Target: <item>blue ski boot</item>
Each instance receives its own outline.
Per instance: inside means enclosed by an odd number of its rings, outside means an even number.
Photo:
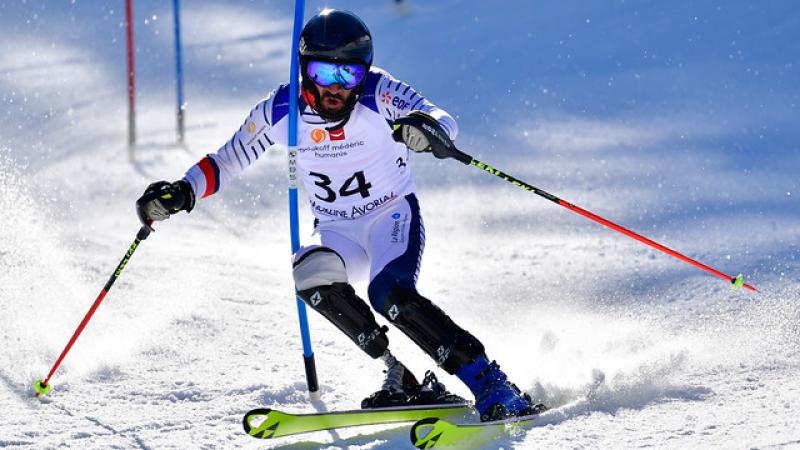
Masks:
[[[506,375],[495,361],[489,362],[485,356],[481,356],[477,360],[462,367],[456,374],[469,388],[475,396],[475,407],[480,416],[482,422],[500,420],[511,417],[537,414],[547,409],[543,405],[534,404],[530,396],[526,393],[521,392],[513,383],[509,382]]]

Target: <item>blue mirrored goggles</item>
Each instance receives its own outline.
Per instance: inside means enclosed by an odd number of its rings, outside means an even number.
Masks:
[[[308,76],[319,86],[326,87],[336,84],[340,84],[345,90],[350,90],[358,86],[364,79],[368,70],[365,65],[352,63],[347,63],[339,64],[331,62],[313,60],[308,62],[306,71]]]

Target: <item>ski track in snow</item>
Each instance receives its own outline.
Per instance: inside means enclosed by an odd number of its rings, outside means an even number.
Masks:
[[[800,448],[800,386],[798,240],[797,52],[799,7],[793,2],[622,2],[599,6],[576,2],[508,2],[507,8],[449,0],[428,4],[407,0],[400,14],[393,3],[344,0],[334,5],[360,13],[375,34],[377,64],[409,82],[459,118],[459,146],[481,160],[735,276],[741,270],[760,292],[733,291],[723,282],[471,168],[418,155],[413,161],[428,238],[419,289],[478,337],[519,386],[554,408],[527,430],[477,445],[481,448]],[[134,165],[126,161],[122,10],[90,1],[65,5],[32,1],[0,4],[0,116],[0,211],[0,448],[336,448],[381,449],[408,448],[408,426],[369,427],[267,441],[252,440],[240,429],[243,412],[261,406],[297,411],[352,408],[381,383],[381,364],[364,357],[332,325],[309,313],[323,402],[312,404],[307,400],[290,270],[283,149],[274,149],[232,187],[163,224],[142,244],[53,379],[54,392],[39,400],[30,396],[33,381],[44,376],[138,231],[133,202],[150,181],[179,178],[187,167],[226,140],[253,104],[287,75],[292,11],[289,2],[187,2],[184,7],[188,113],[188,147],[174,147],[171,11],[165,2],[136,1],[140,144]],[[418,374],[433,365],[408,339],[392,329],[393,351]],[[468,395],[457,379],[437,369],[436,374],[457,394]],[[311,214],[302,211],[301,237],[310,235]],[[323,5],[311,1],[306,16]]]

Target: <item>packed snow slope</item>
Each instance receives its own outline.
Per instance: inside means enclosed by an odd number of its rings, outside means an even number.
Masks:
[[[306,18],[324,6],[346,7],[361,15],[374,33],[377,64],[410,83],[458,118],[461,131],[456,145],[477,158],[732,275],[743,273],[759,292],[744,291],[476,169],[418,154],[413,160],[428,237],[418,288],[476,336],[519,386],[557,410],[521,434],[482,444],[487,448],[784,448],[800,446],[799,224],[800,3],[793,1],[464,1],[344,1],[308,1]],[[310,319],[323,402],[311,405],[306,394],[289,259],[285,149],[275,148],[232,187],[162,224],[141,246],[52,381],[55,390],[44,399],[31,398],[33,380],[44,377],[139,229],[133,203],[150,181],[178,179],[191,164],[226,141],[254,104],[287,77],[293,6],[289,0],[183,2],[188,139],[186,148],[175,146],[172,2],[136,0],[138,139],[133,164],[127,158],[124,2],[0,0],[0,447],[151,448],[408,448],[407,427],[377,427],[258,442],[241,432],[241,415],[250,408],[264,406],[299,412],[354,407],[381,383],[381,364],[364,356],[332,326],[312,312]],[[419,374],[434,364],[395,329],[390,334],[395,354]],[[437,369],[436,373],[454,392],[468,394],[458,380]],[[307,242],[312,216],[303,210],[301,232]]]

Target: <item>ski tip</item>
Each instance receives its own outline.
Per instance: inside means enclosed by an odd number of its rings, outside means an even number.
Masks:
[[[37,379],[34,385],[35,397],[46,395],[50,393],[52,389],[52,384],[45,384],[43,380]]]
[[[243,417],[242,423],[245,431],[248,435],[254,436],[259,433],[258,429],[261,426],[257,425],[253,426],[251,419],[258,417],[262,418],[266,418],[272,410],[268,408],[259,408],[248,411]]]
[[[437,430],[437,425],[440,419],[436,418],[428,418],[417,421],[412,427],[410,431],[410,435],[411,441],[416,448],[421,449],[428,449],[434,447],[441,436],[441,432]]]

